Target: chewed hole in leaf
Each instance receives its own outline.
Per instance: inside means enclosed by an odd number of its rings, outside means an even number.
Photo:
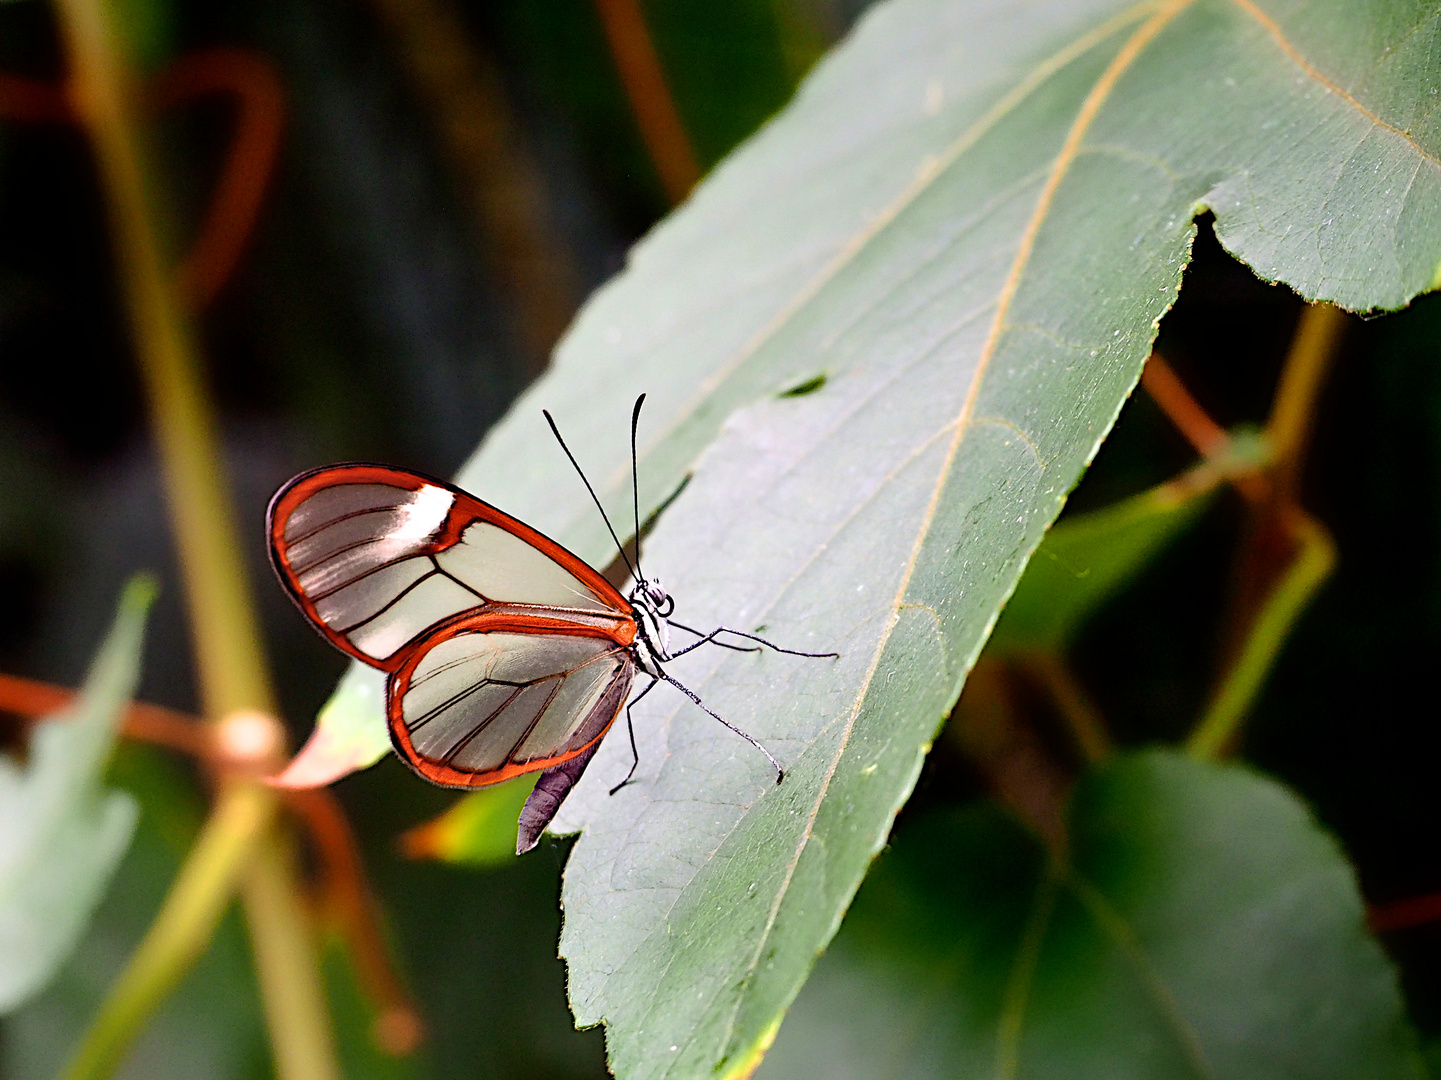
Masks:
[[[781,392],[777,397],[788,398],[806,396],[819,390],[826,384],[828,377],[825,373],[820,373]]]

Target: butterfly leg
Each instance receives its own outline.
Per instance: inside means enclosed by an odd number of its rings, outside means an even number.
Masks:
[[[631,709],[656,685],[659,680],[653,676],[651,682],[634,697],[626,706],[627,727],[633,756],[633,763],[625,778],[609,791],[611,797],[622,788],[630,783],[637,768],[639,760],[631,713]]]
[[[758,647],[745,647],[728,644],[715,639],[718,635],[724,633],[732,634],[758,643],[779,653],[810,658],[835,658],[840,655],[835,652],[812,653],[789,649],[777,645],[759,636],[722,626],[707,635],[702,635],[700,640],[672,654],[672,658],[682,655],[708,642],[737,651],[759,651]],[[701,632],[669,619],[670,625],[700,636]]]
[[[738,735],[762,753],[777,771],[777,785],[784,781],[784,771],[775,758],[764,746],[751,736],[725,719],[705,705],[694,692],[661,670],[659,678],[678,689],[709,715],[728,729]]]
[[[699,640],[671,654],[669,659],[674,659],[694,650],[707,643],[713,643],[720,647],[734,651],[755,652],[761,651],[759,646],[746,647],[729,644],[716,639],[718,634],[727,631],[724,627],[718,628],[707,634],[671,620],[666,620],[670,625],[687,632],[697,635]]]

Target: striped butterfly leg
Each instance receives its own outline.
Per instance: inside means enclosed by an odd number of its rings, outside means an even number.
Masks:
[[[638,767],[639,759],[635,737],[631,710],[660,680],[652,675],[651,682],[632,699],[626,706],[627,729],[633,756],[632,764],[626,776],[621,782],[610,789],[609,795],[613,796],[624,787],[631,783],[635,772]]]
[[[697,636],[699,640],[671,654],[670,659],[674,659],[692,651],[706,644],[713,644],[733,651],[754,652],[761,651],[761,645],[778,653],[809,658],[838,658],[839,654],[835,652],[812,653],[785,648],[757,635],[722,626],[717,628],[706,634],[696,629],[679,623],[672,618],[667,620],[672,626]],[[739,646],[718,640],[720,634],[730,634],[759,643],[757,646],[747,647]]]

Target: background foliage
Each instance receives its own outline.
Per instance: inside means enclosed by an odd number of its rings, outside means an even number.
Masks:
[[[470,194],[482,185],[437,116],[445,113],[386,4],[174,5],[133,0],[121,6],[136,64],[152,72],[201,47],[237,44],[273,59],[286,91],[285,144],[254,241],[200,324],[281,701],[297,743],[343,667],[268,584],[257,526],[269,491],[299,468],[341,458],[379,459],[450,475],[537,369],[533,329],[554,317],[515,303],[526,278]],[[1441,309],[1425,298],[1401,314],[1350,325],[1317,415],[1301,501],[1332,530],[1339,554],[1335,573],[1296,627],[1246,727],[1244,758],[1297,793],[1235,779],[1333,831],[1374,911],[1393,914],[1382,944],[1399,967],[1406,1009],[1425,1041],[1441,1031],[1435,922],[1391,903],[1441,890],[1429,838],[1435,832],[1428,664],[1441,634],[1437,491],[1441,468]],[[0,671],[75,687],[105,632],[122,582],[135,568],[154,567],[164,584],[146,646],[139,697],[195,713],[199,706],[180,589],[93,164],[82,136],[63,124],[11,121],[0,130],[0,588],[7,600],[0,636]],[[323,963],[346,1076],[602,1076],[602,1034],[573,1031],[557,948],[559,874],[571,842],[547,842],[535,855],[464,868],[406,858],[399,837],[453,803],[389,760],[338,785],[384,918],[383,934],[427,1030],[418,1051],[397,1057],[376,1048],[377,999],[334,913],[321,908]],[[596,5],[521,1],[451,8],[487,107],[531,163],[529,196],[544,208],[545,250],[564,264],[561,309],[620,268],[625,249],[667,209],[667,189],[630,112]],[[1247,514],[1242,497],[1220,486],[1131,566],[1066,636],[1076,675],[1120,747],[1181,740],[1204,707],[1227,643],[1226,596]],[[807,1073],[829,1036],[822,1022],[872,960],[895,982],[887,916],[909,904],[944,928],[968,923],[967,898],[925,879],[953,844],[993,842],[989,865],[1034,866],[1034,841],[984,801],[996,773],[953,724],[930,757],[893,843],[765,1065],[771,1075]],[[106,783],[132,793],[141,810],[135,838],[87,936],[48,992],[2,1022],[0,1072],[23,1078],[57,1073],[159,904],[204,815],[206,782],[182,756],[128,743],[115,756]],[[819,50],[858,14],[843,1],[653,2],[644,8],[698,167],[707,168],[782,105]],[[1301,304],[1287,289],[1263,284],[1220,250],[1204,217],[1178,305],[1163,322],[1160,348],[1206,410],[1225,427],[1264,421]],[[266,1076],[271,1064],[245,929],[234,913],[136,1046],[126,1076]],[[1182,473],[1196,457],[1147,395],[1137,394],[1069,504],[1068,517],[1110,505]],[[223,102],[167,111],[152,134],[171,191],[176,236],[195,231],[220,164],[231,117]],[[53,81],[63,67],[51,11],[32,0],[0,6],[0,71]],[[1075,773],[1078,756],[1057,709],[1024,673],[1012,693],[1063,773]],[[1410,1036],[1403,1030],[1381,1050],[1404,1076]],[[1331,875],[1347,876],[1335,849],[1306,823]],[[932,1061],[917,1042],[897,1052],[916,1076]],[[1383,985],[1386,965],[1364,942],[1355,947]],[[923,1014],[904,998],[886,1006],[906,1020]],[[28,730],[15,723],[8,744],[23,754]],[[1121,771],[1163,759],[1128,758]]]

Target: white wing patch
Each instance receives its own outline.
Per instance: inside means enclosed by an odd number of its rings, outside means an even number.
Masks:
[[[457,545],[436,555],[440,566],[491,600],[499,602],[607,611],[613,610],[558,563],[523,540],[496,526],[485,522],[475,522],[466,529]]]
[[[294,584],[313,605],[324,626],[346,637],[359,652],[383,662],[436,623],[491,602],[609,613],[614,609],[554,559],[498,526],[478,520],[467,527],[456,544],[433,555],[423,551],[441,533],[455,504],[454,493],[431,483],[412,490],[382,483],[338,484],[321,489],[295,507],[284,524],[284,558]]]
[[[493,771],[508,763],[551,757],[581,748],[609,723],[627,694],[634,668],[627,652],[605,639],[574,635],[521,634],[500,631],[462,633],[440,641],[420,658],[401,699],[401,714],[416,754],[424,761],[475,772]]]

